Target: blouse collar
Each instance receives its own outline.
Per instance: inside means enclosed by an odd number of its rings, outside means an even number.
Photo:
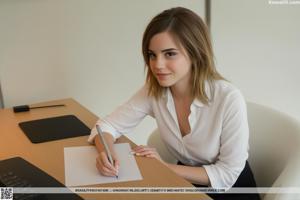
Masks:
[[[167,105],[168,104],[172,102],[174,102],[172,94],[170,88],[168,87],[165,92],[164,91],[163,97],[166,101]],[[205,84],[206,95],[207,94],[209,100],[208,105],[209,106],[211,104],[212,98],[212,89],[208,83],[207,81]],[[207,105],[206,105],[201,101],[199,99],[195,98],[192,103],[192,105],[195,105],[197,107],[202,107],[207,106]]]

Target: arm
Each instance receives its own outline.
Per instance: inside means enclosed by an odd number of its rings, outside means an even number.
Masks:
[[[115,162],[115,166],[113,166],[109,163],[106,155],[105,150],[100,140],[95,127],[92,130],[87,142],[95,143],[97,149],[100,155],[97,157],[96,166],[101,174],[108,176],[115,176],[118,170],[119,166],[119,162],[116,154],[113,147],[113,142],[114,144],[116,138],[120,137],[122,134],[131,132],[134,127],[148,114],[151,114],[151,110],[149,98],[147,94],[147,89],[145,86],[137,92],[131,99],[121,106],[120,106],[113,112],[109,115],[102,119],[97,122],[104,134],[105,139],[112,154],[113,159]]]
[[[106,141],[109,148],[112,153],[113,153],[114,150],[113,145],[115,141],[114,137],[110,134],[106,132],[103,136],[104,136],[105,140]],[[103,151],[105,151],[104,147],[100,140],[99,135],[96,135],[94,139],[94,142],[97,150],[100,154]]]
[[[146,115],[150,115],[153,116],[151,107],[150,103],[151,99],[148,95],[148,90],[146,86],[144,86],[124,104],[116,108],[112,113],[105,117],[97,121],[97,123],[100,127],[103,132],[110,133],[113,137],[115,139],[121,136],[122,134],[129,133],[143,120]],[[97,134],[96,128],[94,126],[88,139],[88,142],[92,143],[94,142],[94,138]]]
[[[196,167],[180,165],[166,163],[166,162],[162,160],[155,148],[150,147],[141,145],[134,148],[133,150],[137,156],[144,156],[150,158],[155,158],[157,159],[173,171],[178,175],[184,178],[190,182],[193,183],[208,186],[206,185],[210,185],[209,178],[207,174],[205,169],[202,167]]]
[[[114,165],[112,167],[112,165],[109,161],[103,145],[98,135],[95,136],[94,141],[96,148],[99,153],[99,155],[96,159],[96,166],[99,171],[102,175],[109,176],[117,176],[118,174],[119,165],[119,161],[117,156],[113,147],[113,145],[115,141],[114,137],[110,134],[108,133],[104,133],[104,137],[110,151],[112,155],[112,157],[114,161]]]
[[[211,186],[214,188],[228,188],[232,187],[237,180],[240,174],[244,168],[246,161],[248,157],[248,150],[249,132],[247,116],[247,108],[244,99],[242,95],[239,91],[233,91],[223,100],[224,104],[222,114],[223,119],[222,122],[222,131],[220,137],[220,143],[219,154],[215,162],[207,165],[203,165],[210,179]]]
[[[196,184],[202,185],[205,186],[209,186],[210,184],[209,178],[207,174],[205,169],[202,167],[196,167],[180,165],[171,164],[167,164],[168,167],[172,170],[178,175],[184,178],[190,182]]]

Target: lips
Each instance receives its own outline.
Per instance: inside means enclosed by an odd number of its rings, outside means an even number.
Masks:
[[[168,73],[156,73],[157,78],[161,80],[161,79],[165,79],[170,75],[172,74]]]

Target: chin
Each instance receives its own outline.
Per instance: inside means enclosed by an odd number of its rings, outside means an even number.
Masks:
[[[168,82],[158,82],[161,87],[169,87],[173,85],[172,83]]]

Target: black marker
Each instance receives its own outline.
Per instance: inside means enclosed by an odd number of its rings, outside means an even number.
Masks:
[[[30,109],[45,108],[51,107],[55,107],[66,106],[63,104],[58,104],[54,105],[50,105],[42,106],[31,107],[28,105],[22,105],[13,107],[13,110],[15,113],[20,112],[25,112],[30,110]]]

